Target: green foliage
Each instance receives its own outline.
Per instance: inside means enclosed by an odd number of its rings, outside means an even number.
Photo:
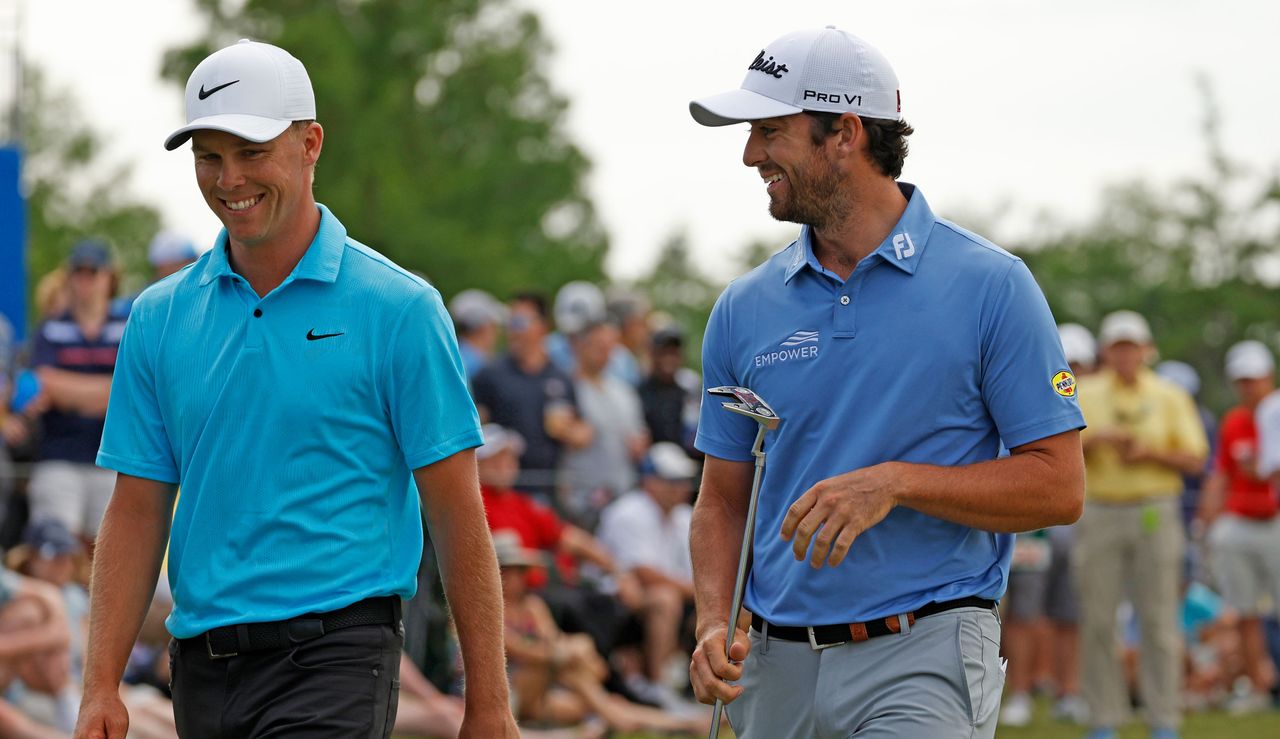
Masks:
[[[1219,412],[1233,402],[1222,372],[1223,356],[1232,343],[1246,338],[1259,339],[1276,351],[1280,346],[1280,293],[1273,288],[1280,279],[1280,176],[1275,172],[1258,172],[1229,158],[1218,143],[1218,120],[1211,107],[1203,127],[1209,153],[1203,173],[1159,189],[1137,181],[1107,189],[1102,211],[1093,219],[1027,243],[1020,252],[1036,276],[1060,322],[1075,321],[1095,329],[1106,312],[1126,308],[1140,312],[1150,321],[1162,358],[1184,360],[1198,369],[1202,379],[1202,401]]]
[[[501,297],[531,286],[550,292],[573,278],[600,281],[608,242],[583,185],[590,163],[562,130],[567,101],[551,88],[543,70],[550,49],[536,17],[501,0],[351,0],[323,3],[299,0],[249,0],[236,9],[218,0],[197,0],[211,30],[201,44],[168,52],[164,76],[183,84],[196,63],[211,51],[246,36],[283,46],[306,64],[316,93],[318,118],[326,133],[316,184],[317,199],[329,205],[354,235],[404,266],[424,272],[447,296],[467,287],[482,287]]]
[[[682,232],[671,235],[661,249],[658,259],[649,273],[636,282],[635,286],[647,294],[656,309],[670,315],[686,334],[685,349],[687,363],[694,368],[701,368],[700,351],[706,324],[712,308],[723,287],[702,274],[693,260],[687,235]]]
[[[31,295],[39,278],[60,264],[76,241],[88,237],[102,238],[113,246],[122,264],[126,288],[144,285],[149,269],[146,260],[146,246],[161,224],[157,209],[131,200],[124,194],[129,176],[128,166],[104,167],[101,160],[102,146],[98,133],[76,122],[83,119],[73,100],[64,93],[50,90],[38,69],[27,68],[24,78],[21,106],[24,156],[23,185],[28,207],[28,257]],[[36,315],[33,305],[29,315]]]

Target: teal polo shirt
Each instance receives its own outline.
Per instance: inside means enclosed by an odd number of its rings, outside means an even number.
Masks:
[[[953,466],[995,459],[1003,450],[1084,426],[1051,312],[1034,278],[1019,258],[935,215],[914,185],[900,184],[909,206],[883,243],[859,263],[846,281],[822,267],[813,254],[810,230],[758,268],[730,284],[714,307],[703,344],[706,386],[735,385],[752,388],[776,410],[783,422],[764,439],[767,458],[757,515],[752,569],[745,597],[746,608],[777,624],[797,626],[865,621],[911,610],[928,602],[976,595],[997,600],[1005,590],[1013,537],[980,531],[900,507],[859,537],[840,566],[817,569],[797,560],[779,532],[788,507],[817,481],[892,460]],[[708,455],[748,462],[757,425],[720,407],[718,398],[705,395],[695,446]]]
[[[320,227],[306,253],[282,284],[261,299],[228,263],[226,231],[198,262],[145,290],[135,302],[120,350],[97,464],[126,474],[181,485],[171,533],[168,566],[175,607],[167,623],[171,634],[183,639],[223,625],[268,621],[336,609],[369,596],[413,596],[423,540],[419,504],[410,471],[482,443],[476,411],[468,393],[452,324],[436,289],[354,239],[326,207],[320,206]]]

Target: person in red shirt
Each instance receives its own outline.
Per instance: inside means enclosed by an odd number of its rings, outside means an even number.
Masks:
[[[1258,433],[1254,415],[1259,403],[1275,388],[1274,361],[1269,349],[1258,341],[1243,341],[1233,346],[1227,354],[1226,373],[1240,400],[1240,405],[1230,410],[1221,421],[1213,473],[1205,486],[1198,516],[1206,528],[1210,562],[1226,603],[1240,613],[1239,627],[1247,674],[1253,685],[1253,694],[1237,699],[1236,710],[1259,710],[1269,705],[1268,693],[1276,678],[1268,652],[1260,615],[1260,601],[1268,595],[1272,603],[1280,603],[1280,510],[1274,488],[1257,473]]]
[[[562,520],[554,511],[513,488],[520,471],[519,461],[524,442],[518,433],[497,424],[487,424],[482,427],[485,443],[475,451],[483,501],[491,531],[511,530],[517,533],[522,547],[551,554],[555,561],[554,578],[540,568],[530,569],[528,585],[539,593],[550,605],[558,623],[567,631],[580,631],[590,634],[603,654],[609,653],[630,613],[643,606],[643,592],[634,575],[620,571],[611,553],[591,534]],[[579,564],[600,573],[600,588],[588,586],[579,575]]]

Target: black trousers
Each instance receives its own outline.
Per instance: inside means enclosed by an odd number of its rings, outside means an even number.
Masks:
[[[227,658],[211,658],[204,637],[170,641],[172,695],[178,732],[183,739],[303,738],[312,739],[390,738],[398,701],[400,656],[403,645],[403,626],[386,624],[345,627],[290,647],[246,653]]]

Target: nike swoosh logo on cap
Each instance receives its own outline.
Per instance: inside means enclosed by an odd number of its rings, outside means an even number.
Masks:
[[[198,100],[204,100],[215,93],[240,81],[241,80],[233,80],[233,81],[216,86],[208,90],[204,89],[203,84],[198,92]]]

